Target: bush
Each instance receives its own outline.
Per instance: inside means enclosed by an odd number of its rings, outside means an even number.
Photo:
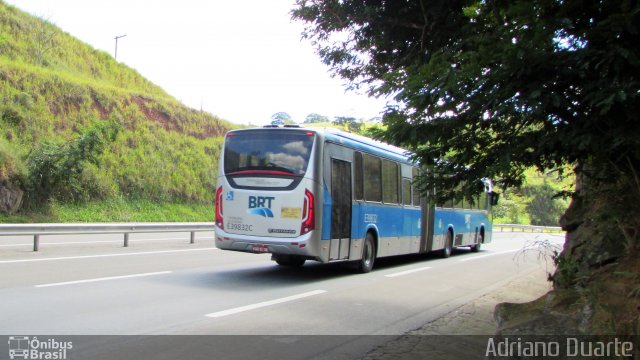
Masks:
[[[46,203],[53,198],[64,201],[79,201],[91,198],[88,192],[82,177],[87,164],[98,164],[98,156],[105,150],[106,144],[115,140],[119,127],[114,123],[96,123],[80,133],[76,139],[69,142],[54,141],[46,142],[34,149],[27,159],[28,176],[26,182],[25,206],[29,208]]]

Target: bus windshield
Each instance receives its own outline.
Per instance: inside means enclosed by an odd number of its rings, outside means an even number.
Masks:
[[[263,131],[241,131],[228,134],[226,141],[224,153],[224,171],[226,175],[268,175],[291,176],[304,176],[308,165],[313,144],[313,133],[303,132]]]

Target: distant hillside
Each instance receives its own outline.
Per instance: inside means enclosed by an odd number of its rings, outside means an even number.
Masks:
[[[188,108],[132,69],[116,61],[107,53],[97,50],[65,33],[55,26],[0,1],[0,137],[0,189],[19,188],[24,191],[24,208],[36,208],[52,198],[66,203],[120,197],[176,201],[209,202],[213,200],[217,161],[221,143],[221,135],[233,125],[209,114]]]

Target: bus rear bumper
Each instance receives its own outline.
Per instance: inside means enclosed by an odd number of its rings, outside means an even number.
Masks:
[[[294,255],[308,257],[315,257],[309,245],[312,236],[312,232],[298,237],[283,239],[278,239],[266,237],[232,234],[226,232],[216,227],[215,232],[215,244],[218,249],[244,252],[255,253],[267,253],[287,255]]]

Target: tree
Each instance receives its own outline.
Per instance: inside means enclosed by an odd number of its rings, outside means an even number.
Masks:
[[[304,123],[326,123],[330,122],[329,118],[326,116],[321,115],[316,113],[312,113],[306,116]]]
[[[337,125],[348,125],[356,122],[357,121],[356,118],[352,117],[340,116],[336,116],[334,119],[333,123]]]
[[[334,119],[333,124],[341,126],[345,126],[348,130],[355,133],[359,133],[361,131],[362,127],[362,122],[359,122],[356,118],[352,117],[342,116],[336,116]]]
[[[353,121],[355,122],[350,122],[348,125],[348,129],[350,132],[357,133],[361,133],[363,128],[363,122],[361,121]]]
[[[32,37],[31,46],[31,50],[38,66],[43,65],[45,56],[47,53],[55,48],[55,41],[57,33],[56,28],[50,23],[48,19],[40,18],[33,22],[32,23],[29,33]]]
[[[276,113],[271,116],[272,124],[272,125],[276,125],[293,124],[294,122],[292,118],[288,113],[284,112],[279,112],[277,113]]]
[[[542,185],[528,186],[524,189],[525,194],[531,198],[530,202],[527,204],[526,209],[530,217],[532,225],[553,226],[557,226],[560,217],[567,206],[559,199],[554,197],[556,191],[545,181]]]
[[[504,188],[522,185],[525,169],[534,166],[541,170],[571,165],[577,176],[576,192],[562,222],[569,234],[559,263],[575,263],[579,276],[553,278],[557,289],[584,285],[597,276],[593,270],[637,253],[640,234],[640,128],[638,121],[640,106],[640,51],[639,44],[640,2],[624,0],[606,0],[587,2],[575,0],[489,1],[467,0],[406,1],[360,0],[331,1],[299,0],[292,16],[305,22],[304,37],[316,44],[322,61],[337,75],[349,81],[352,87],[366,87],[371,96],[394,95],[396,105],[388,107],[383,117],[387,129],[378,134],[382,139],[410,149],[429,170],[422,179],[424,188],[437,187],[439,200],[469,196],[481,191],[480,178],[493,178]]]

